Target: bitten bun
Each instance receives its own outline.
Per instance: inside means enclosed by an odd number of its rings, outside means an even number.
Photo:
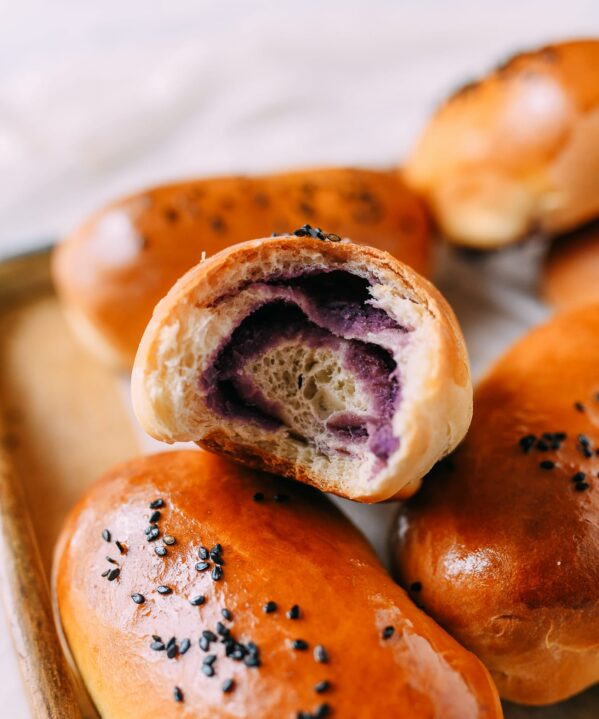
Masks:
[[[133,405],[138,418],[149,435],[167,442],[190,441],[246,464],[303,481],[340,496],[370,502],[411,495],[418,487],[422,476],[463,438],[471,418],[472,391],[466,350],[456,318],[437,289],[387,253],[302,228],[299,236],[262,239],[239,244],[198,265],[179,281],[157,307],[141,342],[132,375]]]
[[[498,719],[502,716],[495,688],[483,665],[421,612],[389,577],[360,533],[323,497],[312,490],[252,471],[207,453],[189,451],[144,457],[117,467],[91,488],[71,513],[61,535],[54,568],[54,589],[65,637],[83,679],[103,719],[138,719],[142,717],[213,719],[256,716],[262,719],[408,717],[415,719]]]
[[[599,220],[568,235],[562,236],[553,243],[547,256],[543,270],[541,287],[543,298],[557,309],[565,309],[583,304],[599,302]]]
[[[481,248],[495,248],[514,242],[537,230],[553,236],[599,216],[599,40],[581,40],[552,45],[516,56],[479,81],[464,86],[443,104],[427,126],[407,165],[407,180],[427,197],[432,211],[443,233],[455,243]]]
[[[53,260],[54,281],[68,318],[80,339],[95,353],[110,363],[130,367],[140,339],[154,307],[179,277],[200,261],[203,252],[208,256],[248,238],[288,232],[306,223],[327,228],[331,231],[386,250],[424,274],[428,271],[430,252],[429,223],[422,203],[406,186],[398,173],[339,168],[310,170],[262,177],[224,177],[189,181],[155,188],[118,201],[97,212],[57,247]]]
[[[541,705],[560,701],[599,681],[599,304],[560,315],[515,344],[475,391],[475,416],[467,437],[461,447],[426,479],[420,493],[401,508],[394,534],[396,567],[403,582],[433,618],[488,666],[503,698],[520,703]]]

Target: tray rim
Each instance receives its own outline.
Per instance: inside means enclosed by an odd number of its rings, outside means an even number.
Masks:
[[[0,444],[0,577],[4,609],[23,682],[25,694],[33,716],[55,719],[81,719],[83,715],[76,691],[77,681],[62,647],[52,605],[48,577],[42,565],[38,543],[24,490],[7,449]],[[54,295],[50,275],[51,245],[39,249],[11,256],[0,261],[0,313],[4,313],[30,298],[43,294]],[[5,430],[2,420],[0,431]]]

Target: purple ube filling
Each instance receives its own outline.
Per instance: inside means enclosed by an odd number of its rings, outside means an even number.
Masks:
[[[243,420],[274,431],[283,427],[280,403],[267,399],[245,371],[247,362],[281,343],[289,343],[328,348],[339,355],[346,371],[350,372],[370,400],[369,413],[337,412],[324,424],[336,451],[350,451],[365,447],[383,462],[399,447],[399,439],[393,435],[391,421],[400,399],[397,365],[390,350],[361,338],[371,333],[395,336],[397,346],[405,330],[382,310],[371,305],[368,280],[344,271],[332,271],[307,274],[287,279],[277,278],[255,284],[264,290],[266,299],[245,317],[217,353],[212,364],[203,374],[200,381],[209,409],[225,418]],[[289,433],[297,441],[310,442],[312,438],[299,436],[294,432]],[[300,392],[302,379],[301,374],[297,381]]]

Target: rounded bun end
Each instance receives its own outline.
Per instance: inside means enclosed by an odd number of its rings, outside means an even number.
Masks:
[[[574,232],[557,238],[551,246],[544,265],[541,283],[541,291],[545,300],[558,310],[564,310],[579,305],[599,302],[599,220]]]
[[[413,187],[424,194],[443,233],[454,243],[485,249],[500,247],[521,239],[537,230],[552,235],[566,231],[595,218],[599,212],[599,40],[579,40],[552,45],[516,56],[482,79],[464,86],[443,104],[427,126],[407,165],[407,178]]]
[[[300,235],[255,240],[232,247],[203,262],[182,278],[159,304],[140,344],[132,375],[133,407],[144,429],[155,438],[168,442],[193,441],[208,449],[225,454],[242,463],[299,480],[344,497],[370,502],[411,495],[432,465],[456,446],[467,430],[471,417],[472,391],[466,349],[457,321],[445,300],[431,284],[385,252],[302,228]]]

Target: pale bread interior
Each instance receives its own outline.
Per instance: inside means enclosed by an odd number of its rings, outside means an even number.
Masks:
[[[343,411],[361,413],[368,412],[369,403],[354,376],[342,367],[335,353],[325,348],[313,348],[291,343],[271,349],[249,363],[254,383],[267,399],[280,405],[280,417],[290,429],[305,437],[311,437],[317,445],[326,441],[325,421]]]

